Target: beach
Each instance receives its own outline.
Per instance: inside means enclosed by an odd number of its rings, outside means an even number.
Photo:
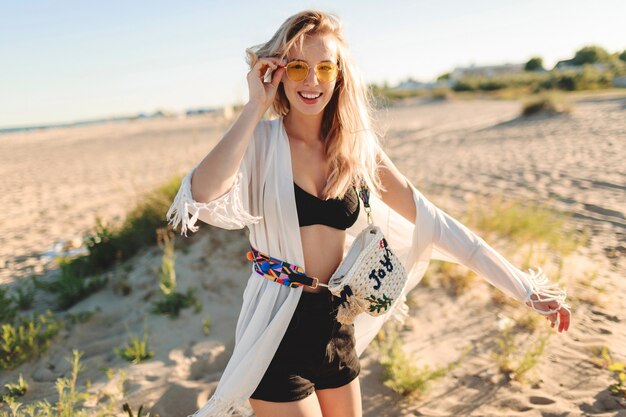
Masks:
[[[552,333],[535,369],[538,379],[530,385],[506,380],[495,369],[491,355],[500,319],[517,310],[496,306],[487,295],[489,284],[481,279],[462,295],[452,296],[441,286],[418,285],[411,293],[411,314],[401,333],[405,352],[414,355],[416,364],[438,366],[454,361],[469,345],[472,354],[440,380],[434,381],[426,398],[408,400],[382,383],[383,368],[373,347],[362,354],[360,378],[365,416],[597,415],[602,416],[626,415],[626,410],[607,392],[614,375],[593,364],[591,349],[606,345],[616,361],[626,361],[626,280],[626,97],[626,93],[571,94],[571,114],[520,118],[521,100],[416,98],[378,111],[376,115],[384,132],[383,148],[404,175],[432,202],[459,220],[475,203],[484,204],[495,196],[537,203],[571,215],[570,227],[589,230],[591,240],[562,262],[561,281],[576,298],[569,331],[558,335],[544,320],[540,325]],[[135,409],[141,404],[164,417],[189,415],[203,404],[214,390],[234,345],[234,331],[249,270],[246,231],[226,231],[202,224],[187,252],[176,253],[176,273],[180,290],[196,287],[203,309],[198,313],[186,308],[176,320],[150,313],[147,301],[154,298],[159,286],[154,271],[160,267],[162,250],[155,246],[124,262],[125,273],[115,273],[115,280],[127,280],[133,291],[124,296],[111,284],[70,308],[69,312],[97,311],[92,318],[63,330],[42,357],[0,374],[0,385],[15,381],[21,372],[32,387],[21,402],[56,398],[55,379],[68,374],[67,357],[73,348],[82,351],[85,366],[78,383],[90,380],[95,390],[107,387],[101,367],[127,370],[126,399]],[[63,253],[81,252],[83,234],[94,226],[97,217],[117,225],[134,205],[147,193],[177,175],[183,175],[217,143],[233,121],[217,113],[190,117],[168,117],[0,134],[0,204],[0,284],[12,290],[34,273],[50,280],[57,269],[55,257]],[[147,325],[153,358],[132,366],[113,352],[133,335],[141,335]],[[487,234],[484,239],[516,265],[521,265],[525,255],[502,240]],[[41,312],[53,306],[50,294],[37,294],[32,311]],[[211,317],[211,334],[204,336],[202,319]],[[555,265],[544,265],[548,277],[556,273]],[[585,285],[585,277],[594,275],[593,285]]]

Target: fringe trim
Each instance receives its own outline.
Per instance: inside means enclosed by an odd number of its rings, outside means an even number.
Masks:
[[[181,224],[181,235],[187,236],[187,231],[196,232],[199,228],[196,224],[201,210],[206,210],[211,217],[211,221],[220,227],[232,229],[239,229],[249,224],[258,223],[262,218],[262,216],[253,216],[244,209],[239,193],[242,176],[241,171],[237,174],[234,184],[228,192],[216,199],[205,203],[198,202],[193,199],[191,191],[191,177],[197,166],[197,164],[183,179],[181,185],[175,198],[166,215],[169,224],[171,224],[174,230],[179,223]],[[190,210],[190,206],[195,209],[195,214]],[[189,219],[189,214],[193,215]]]
[[[559,288],[557,283],[551,283],[546,275],[539,266],[535,272],[529,267],[529,281],[531,288],[531,292],[524,303],[527,307],[540,314],[545,315],[550,315],[555,313],[563,307],[570,308],[570,307],[565,301],[567,294],[566,290]],[[554,301],[558,303],[558,307],[551,310],[542,310],[533,305],[537,302],[546,302],[549,301]],[[532,293],[533,294],[537,295],[538,300],[531,300]],[[531,305],[526,304],[529,301]]]
[[[347,296],[346,298],[348,306],[341,304],[338,308],[337,317],[337,321],[340,323],[349,325],[353,323],[357,315],[368,310],[369,305],[367,301],[360,299],[353,295],[351,296]]]
[[[186,416],[189,417],[218,417],[233,416],[242,417],[253,417],[254,413],[250,408],[245,406],[241,401],[232,400],[228,401],[213,395],[203,406],[191,415]]]

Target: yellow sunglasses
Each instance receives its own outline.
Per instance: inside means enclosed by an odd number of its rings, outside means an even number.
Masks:
[[[338,65],[331,61],[323,61],[315,65],[315,73],[318,80],[323,83],[327,83],[332,82],[337,79],[339,71]],[[286,72],[287,76],[291,81],[298,82],[303,81],[308,76],[310,68],[307,62],[298,60],[289,62],[286,66]]]

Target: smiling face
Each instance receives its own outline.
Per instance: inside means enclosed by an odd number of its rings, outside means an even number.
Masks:
[[[301,60],[307,62],[310,68],[307,76],[304,80],[297,82],[290,80],[284,72],[281,80],[285,94],[290,103],[290,111],[295,111],[307,115],[316,115],[322,112],[331,99],[337,80],[328,83],[324,83],[317,79],[314,68],[319,63],[325,61],[329,61],[337,63],[337,43],[335,39],[332,35],[314,35],[305,37],[302,43],[302,50],[295,44],[286,56],[288,62],[295,60]],[[302,95],[311,97],[320,96],[315,99],[308,99]]]

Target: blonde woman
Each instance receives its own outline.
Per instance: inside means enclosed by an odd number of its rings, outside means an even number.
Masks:
[[[249,228],[251,269],[235,334],[235,348],[212,397],[193,417],[251,414],[247,401],[257,417],[356,417],[362,414],[359,380],[359,357],[388,318],[403,320],[407,313],[406,293],[417,285],[432,258],[464,264],[510,296],[549,319],[561,331],[569,329],[570,315],[564,292],[548,282],[541,270],[524,273],[512,265],[477,235],[431,203],[402,175],[383,151],[371,126],[371,102],[351,59],[338,16],[310,9],[288,18],[269,41],[247,50],[249,99],[238,118],[216,146],[187,174],[167,216],[175,227],[180,222],[182,231],[197,231],[196,220],[227,229]],[[344,256],[346,249],[366,223],[354,185],[363,178],[372,192],[370,203],[375,224],[380,225],[391,247],[402,261],[409,276],[402,299],[395,303],[390,312],[376,318],[362,313],[352,325],[339,324],[335,318],[339,300],[324,287]],[[259,264],[263,254],[318,279],[305,285],[281,274],[272,280]],[[262,119],[269,108],[277,118]]]

